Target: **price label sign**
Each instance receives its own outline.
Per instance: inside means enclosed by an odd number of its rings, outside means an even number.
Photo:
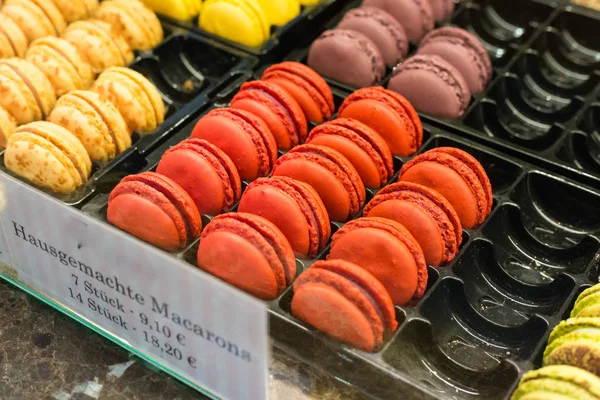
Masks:
[[[0,259],[15,266],[21,280],[43,294],[75,312],[189,380],[206,389],[217,397],[232,399],[266,399],[269,355],[268,316],[265,304],[178,260],[74,209],[70,208],[10,177],[0,173],[1,221],[5,232],[0,232]]]

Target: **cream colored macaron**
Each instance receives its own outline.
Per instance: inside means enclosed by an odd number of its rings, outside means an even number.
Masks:
[[[7,168],[15,174],[27,180],[40,187],[60,193],[70,193],[87,182],[91,171],[91,161],[83,145],[73,134],[63,127],[44,121],[39,121],[19,127],[15,133],[10,136],[4,155],[4,161]]]
[[[110,68],[100,75],[93,85],[91,90],[97,92],[102,97],[113,103],[123,116],[129,127],[132,132],[145,133],[153,131],[164,122],[165,112],[165,107],[161,96],[157,89],[149,80],[139,73],[129,68]]]
[[[51,0],[60,11],[67,23],[71,23],[80,20],[92,17],[96,11],[99,5],[98,0]]]
[[[26,51],[29,43],[27,38],[19,26],[7,15],[0,12],[0,58],[24,57]]]
[[[109,23],[113,26],[113,30],[121,34],[132,48],[138,50],[148,50],[157,46],[164,39],[162,27],[154,11],[147,7],[140,0],[108,0],[102,2],[95,17]]]
[[[50,115],[48,121],[62,126],[77,136],[86,149],[92,161],[106,163],[131,146],[131,134],[125,121],[113,104],[101,98],[97,93],[89,91],[73,91],[59,99],[56,106]]]
[[[26,59],[39,68],[46,76],[53,85],[57,98],[71,91],[76,90],[86,89],[90,87],[94,79],[91,65],[81,57],[79,51],[69,42],[64,39],[53,37],[39,38],[31,44],[26,54]]]
[[[16,120],[9,114],[7,110],[0,106],[0,149],[5,148],[7,141],[17,128]]]
[[[63,32],[66,27],[66,22],[59,10],[51,0],[7,0],[1,11],[11,17],[24,33],[30,42],[36,39],[47,36],[58,36]]]
[[[22,59],[11,58],[11,59],[0,60],[0,107],[4,107],[15,119],[19,125],[31,122],[45,119],[49,114],[56,102],[56,96],[52,85],[43,72],[38,69],[34,64]]]
[[[96,19],[88,19],[90,20],[78,21],[70,24],[62,36],[78,49],[80,53],[88,60],[92,67],[93,72],[98,74],[110,67],[119,66],[121,67],[129,65],[133,60],[134,56],[133,51],[123,37],[113,30],[110,24]]]

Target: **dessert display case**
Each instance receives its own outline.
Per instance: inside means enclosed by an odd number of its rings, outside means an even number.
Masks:
[[[152,134],[134,138],[132,147],[105,166],[94,166],[89,182],[68,196],[39,190],[8,171],[0,157],[0,183],[3,187],[0,240],[1,277],[112,340],[155,367],[214,398],[261,398],[265,396],[270,344],[359,390],[367,398],[447,399],[508,399],[524,373],[539,366],[549,333],[567,315],[579,293],[600,281],[600,161],[598,49],[594,28],[600,25],[600,13],[562,1],[527,0],[515,5],[499,0],[466,0],[457,5],[450,24],[465,28],[481,40],[493,62],[493,79],[484,93],[474,96],[464,116],[452,122],[420,113],[424,131],[423,144],[415,156],[440,146],[463,149],[481,162],[493,186],[493,213],[478,229],[464,230],[458,255],[447,267],[429,267],[426,295],[413,305],[395,307],[399,329],[371,354],[334,341],[291,315],[292,285],[273,301],[261,302],[197,269],[198,239],[178,253],[165,253],[122,232],[106,223],[109,192],[127,175],[154,170],[166,150],[190,136],[197,121],[214,108],[226,106],[243,83],[260,77],[267,66],[287,59],[306,63],[309,45],[323,30],[335,26],[345,11],[359,5],[360,1],[329,0],[306,10],[286,27],[275,31],[263,49],[248,49],[205,34],[190,23],[161,18],[166,39],[153,51],[138,53],[131,67],[155,83],[167,107],[165,122]],[[355,88],[327,79],[333,91],[336,109]],[[394,173],[387,184],[395,182],[410,157],[394,157]],[[296,259],[296,278],[315,261]],[[393,72],[390,68],[381,84],[386,86]],[[367,189],[367,203],[379,191]],[[340,229],[343,223],[331,223],[332,233]],[[328,246],[316,259],[326,258]],[[205,225],[212,219],[203,215]]]

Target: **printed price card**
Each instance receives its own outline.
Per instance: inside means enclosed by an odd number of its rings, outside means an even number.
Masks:
[[[7,244],[21,280],[160,362],[186,378],[209,390],[217,396],[229,399],[266,399],[269,355],[267,309],[263,303],[176,259],[74,209],[63,206],[55,200],[1,173],[4,201],[0,215],[4,230],[0,246]]]

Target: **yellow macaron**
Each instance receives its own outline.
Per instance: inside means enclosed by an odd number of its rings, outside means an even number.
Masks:
[[[39,121],[19,127],[14,134],[9,137],[4,156],[4,161],[7,168],[15,174],[27,180],[40,187],[60,193],[71,193],[87,181],[91,172],[91,161],[83,145],[72,133],[60,126],[44,121]]]
[[[270,27],[266,16],[258,0],[207,0],[203,6],[199,19],[199,27],[207,32],[242,45],[250,47],[260,47],[268,40],[270,33]]]
[[[0,60],[0,100],[0,107],[4,107],[15,119],[19,125],[31,122],[45,119],[49,114],[56,102],[56,96],[52,85],[43,72],[33,64],[25,60],[14,58],[8,59]]]
[[[17,125],[15,120],[12,116],[7,110],[0,106],[0,149],[5,148],[7,141],[17,128]]]
[[[202,0],[144,0],[145,4],[156,12],[174,19],[183,21],[187,21],[199,15],[202,7]]]
[[[0,58],[24,57],[26,51],[29,43],[27,38],[19,26],[7,15],[0,12]]]
[[[161,24],[154,12],[139,0],[106,0],[101,3],[95,17],[112,25],[113,31],[119,33],[128,43],[134,50],[148,50],[157,46],[163,39],[164,35]]]
[[[272,25],[283,26],[295,18],[300,14],[301,8],[299,0],[259,0],[268,22]]]
[[[79,51],[71,43],[64,39],[53,37],[39,38],[31,44],[26,55],[26,59],[38,67],[46,76],[52,84],[57,97],[59,97],[71,91],[85,89],[89,88],[94,80],[94,76],[91,65],[81,57]]]
[[[91,90],[96,92],[102,97],[114,104],[121,114],[132,132],[145,133],[153,131],[164,122],[165,108],[161,95],[155,86],[145,77],[132,69],[115,67],[107,70],[101,74],[93,85]]]
[[[111,25],[103,21],[95,19],[74,22],[69,25],[62,37],[75,46],[91,65],[94,73],[98,74],[107,69],[116,66],[121,67],[129,65],[133,61],[134,55],[132,49],[123,37],[113,30]]]

